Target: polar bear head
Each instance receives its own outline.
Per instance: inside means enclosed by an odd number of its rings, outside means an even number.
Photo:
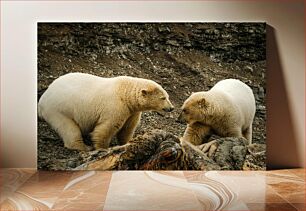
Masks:
[[[178,119],[181,122],[186,122],[189,124],[196,123],[194,122],[204,123],[206,118],[210,116],[211,113],[210,104],[208,100],[208,96],[206,96],[205,92],[196,92],[198,93],[193,93],[184,103],[182,107],[182,111]]]
[[[174,109],[174,107],[171,102],[170,102],[168,93],[162,88],[159,84],[151,82],[151,83],[146,85],[146,86],[141,88],[140,93],[141,98],[140,101],[141,107],[145,110],[163,111],[170,112]]]

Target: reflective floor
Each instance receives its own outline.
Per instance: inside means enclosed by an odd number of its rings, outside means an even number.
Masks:
[[[1,210],[128,210],[278,210],[305,210],[305,169],[280,170],[263,172],[221,171],[211,171],[207,172],[191,171],[123,171],[112,172],[94,171],[58,172],[37,171],[32,169],[1,169]]]

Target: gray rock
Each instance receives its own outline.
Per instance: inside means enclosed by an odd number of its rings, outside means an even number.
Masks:
[[[232,147],[232,151],[233,155],[232,153],[233,160],[235,161],[235,169],[242,169],[247,151],[246,147],[241,145],[236,145],[238,146],[234,146]]]
[[[244,162],[243,166],[243,170],[266,170],[266,145],[264,144],[252,144],[247,147],[248,153]]]
[[[228,138],[223,138],[217,139],[218,147],[216,152],[213,156],[214,161],[220,166],[222,170],[241,170],[243,165],[247,150],[246,149],[246,141],[244,138],[226,137]]]
[[[179,46],[179,43],[175,40],[167,40],[166,43],[167,44],[174,46]]]
[[[264,99],[265,95],[265,91],[263,87],[259,87],[259,97],[262,99]]]
[[[67,166],[70,168],[74,168],[79,165],[77,161],[78,160],[70,160],[67,162]]]
[[[158,31],[161,32],[171,32],[170,28],[166,26],[160,26],[159,28],[158,26]]]
[[[253,73],[254,70],[253,69],[251,66],[245,66],[244,69],[245,71]]]

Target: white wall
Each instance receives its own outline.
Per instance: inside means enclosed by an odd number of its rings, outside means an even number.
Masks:
[[[241,1],[170,1],[166,2],[158,1],[136,1],[132,2],[120,1],[90,1],[1,1],[1,155],[2,167],[36,167],[36,118],[37,65],[36,50],[37,35],[36,28],[36,22],[41,21],[165,21],[220,21],[225,22],[236,21],[264,21],[274,28],[268,38],[275,42],[268,50],[268,59],[274,59],[268,65],[270,73],[268,81],[273,92],[268,95],[269,107],[272,111],[268,121],[268,161],[270,167],[285,167],[304,166],[305,148],[305,62],[304,1]],[[283,112],[288,114],[281,118]],[[278,77],[278,81],[274,81],[274,77]],[[281,90],[281,95],[276,91]],[[278,60],[277,65],[274,60]]]

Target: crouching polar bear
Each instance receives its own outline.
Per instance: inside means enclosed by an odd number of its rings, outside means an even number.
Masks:
[[[64,146],[71,149],[84,150],[90,150],[83,142],[82,135],[90,134],[95,149],[102,148],[108,148],[112,137],[116,135],[120,144],[125,144],[131,139],[136,128],[140,120],[141,114],[144,111],[154,110],[159,111],[163,110],[169,112],[173,110],[173,106],[170,101],[167,93],[160,85],[153,81],[145,79],[123,76],[111,78],[104,78],[88,74],[80,73],[70,73],[55,79],[41,97],[38,104],[38,115],[51,125],[64,141]]]
[[[192,94],[184,103],[182,107],[182,112],[179,117],[179,121],[187,122],[187,127],[182,138],[184,140],[196,145],[200,145],[206,142],[211,135],[214,134],[224,137],[243,137],[247,139],[250,145],[252,141],[252,125],[256,108],[254,96],[251,88],[239,80],[233,79],[226,79],[221,81],[220,81],[208,91],[204,92],[197,92]],[[205,149],[208,150],[211,144],[203,144]]]

